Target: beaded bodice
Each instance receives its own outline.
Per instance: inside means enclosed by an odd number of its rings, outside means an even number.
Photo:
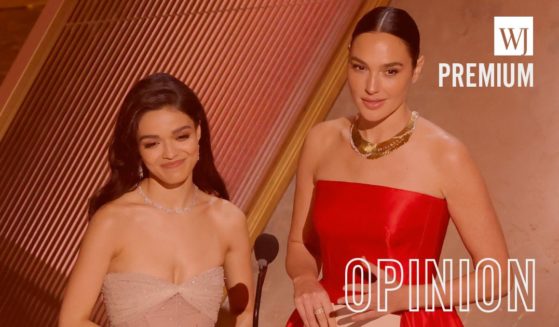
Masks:
[[[165,280],[141,273],[110,273],[105,276],[103,287],[103,295],[110,321],[112,326],[121,327],[145,327],[214,326],[216,321],[223,294],[224,282],[224,272],[222,267],[215,267],[193,277],[180,284],[175,284]]]

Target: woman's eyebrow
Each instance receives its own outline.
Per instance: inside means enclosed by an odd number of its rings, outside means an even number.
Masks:
[[[390,63],[384,64],[383,67],[388,68],[388,67],[399,66],[404,66],[403,63],[399,62],[392,62]]]
[[[153,138],[157,139],[160,137],[156,135],[142,135],[144,136],[140,136],[138,140],[138,141],[142,141],[144,139]]]
[[[381,65],[384,68],[388,68],[397,66],[402,67],[404,66],[404,64],[400,62],[392,62]],[[359,58],[352,55],[351,57],[350,55],[350,60],[359,62],[360,63],[366,66],[368,66],[366,62],[363,60]]]
[[[182,131],[190,129],[193,129],[193,127],[189,125],[185,125],[185,126],[180,127],[172,131],[173,134],[175,134]]]
[[[357,57],[352,55],[351,57],[350,55],[350,60],[356,61],[366,66],[367,66],[367,63],[363,60]]]
[[[185,126],[180,127],[172,131],[172,134],[176,134],[182,131],[187,130],[193,129],[193,127],[189,125],[185,125]],[[157,135],[143,135],[139,137],[138,141],[142,141],[143,139],[152,138],[157,139],[160,137]]]

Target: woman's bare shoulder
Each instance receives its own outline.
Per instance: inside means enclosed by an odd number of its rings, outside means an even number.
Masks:
[[[344,131],[348,130],[351,123],[350,117],[341,117],[335,119],[324,121],[317,124],[312,127],[307,135],[307,140],[313,142],[319,141],[323,142],[337,138],[339,138]]]
[[[237,226],[246,224],[246,217],[243,211],[237,206],[228,200],[212,196],[213,198],[209,200],[210,204],[210,209],[211,215],[221,227],[229,228],[233,226]]]
[[[134,211],[140,208],[142,203],[141,202],[138,194],[134,191],[130,191],[111,201],[105,204],[98,209],[91,218],[90,224],[96,223],[107,227],[117,228],[122,227],[121,225],[125,223],[127,217],[134,216]]]
[[[121,221],[120,216],[121,218],[126,211],[126,207],[120,203],[113,201],[111,201],[98,209],[92,216],[90,221],[90,225],[95,225],[104,226],[107,228],[117,228]]]
[[[125,220],[127,210],[123,205],[118,202],[112,201],[101,207],[94,213],[89,221],[86,232],[84,236],[84,242],[95,244],[95,247],[103,247],[113,249],[110,251],[117,251],[116,249],[120,248],[120,242],[125,234],[129,229]]]
[[[229,246],[232,244],[236,244],[240,238],[248,238],[248,233],[247,220],[243,211],[237,206],[230,201],[220,198],[215,198],[209,209],[210,216],[217,233],[222,240]]]
[[[423,147],[427,148],[437,163],[444,167],[466,164],[470,162],[470,153],[466,146],[462,141],[452,134],[436,124],[424,118],[420,118],[418,121],[417,130],[418,141],[421,142]]]
[[[302,153],[305,158],[308,158],[307,163],[312,166],[314,163],[319,162],[323,155],[327,151],[343,140],[348,137],[349,133],[350,120],[345,117],[324,121],[317,124],[310,129],[305,139],[302,150]]]

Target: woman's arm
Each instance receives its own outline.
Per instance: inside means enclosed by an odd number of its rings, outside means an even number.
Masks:
[[[229,212],[224,230],[227,238],[228,249],[225,255],[224,266],[229,301],[230,311],[236,318],[235,326],[252,326],[252,320],[254,301],[253,276],[251,266],[251,249],[245,215],[237,208],[230,204]]]
[[[292,217],[291,226],[288,241],[286,264],[286,269],[291,279],[310,278],[317,279],[319,274],[320,260],[317,249],[313,247],[312,237],[308,237],[313,234],[311,223],[308,219],[310,214],[310,208],[313,196],[314,188],[313,168],[316,151],[313,146],[316,130],[311,130],[303,146],[299,160],[298,167],[296,174],[296,184]]]
[[[113,218],[111,217],[109,209],[101,208],[92,219],[84,235],[77,260],[69,279],[65,292],[59,317],[59,327],[98,326],[89,320],[90,315],[99,295],[105,274],[108,270],[109,264],[115,248],[114,242],[117,238],[115,231],[115,223]]]
[[[502,269],[506,269],[508,257],[507,247],[503,233],[484,181],[479,171],[465,146],[457,140],[452,140],[445,150],[441,162],[443,193],[446,197],[451,217],[458,231],[465,246],[472,258],[474,267],[484,258],[490,258],[495,260]],[[483,278],[480,274],[483,269],[470,273],[470,298],[466,294],[460,298],[459,292],[454,291],[451,297],[445,298],[445,303],[455,305],[480,300],[475,298],[476,292],[474,278]],[[498,290],[498,284],[487,283],[486,288],[487,294],[495,294],[495,298],[507,295],[505,286]],[[458,290],[460,278],[449,282],[453,284],[453,290]],[[501,285],[506,285],[506,274],[502,274]],[[466,279],[462,278],[463,287],[465,287]],[[478,291],[482,291],[482,282]],[[488,274],[488,281],[492,280]],[[431,287],[427,285],[429,293]],[[482,264],[480,268],[486,266]]]
[[[319,271],[321,266],[318,245],[314,237],[315,233],[309,218],[314,189],[314,176],[315,164],[320,157],[319,151],[324,146],[323,127],[319,124],[309,132],[302,149],[296,175],[296,184],[294,204],[290,231],[288,241],[286,263],[286,269],[288,274],[293,281],[294,288],[295,304],[298,312],[306,326],[335,326],[335,318],[328,318],[333,307],[326,292],[318,282]],[[317,310],[322,313],[316,314]]]

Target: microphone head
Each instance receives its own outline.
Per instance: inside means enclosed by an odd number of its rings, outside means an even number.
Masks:
[[[279,243],[276,237],[270,234],[264,233],[257,237],[254,247],[255,255],[257,261],[259,262],[264,261],[266,265],[272,262],[276,257],[278,253],[279,249]]]

